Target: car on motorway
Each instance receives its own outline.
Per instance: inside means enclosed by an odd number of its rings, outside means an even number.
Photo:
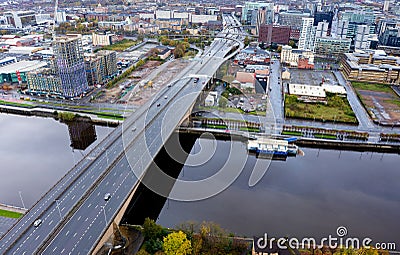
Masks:
[[[158,102],[157,107],[160,107],[160,103],[159,104]]]
[[[168,99],[168,96],[165,96],[164,99]]]
[[[104,200],[107,201],[111,198],[111,194],[110,193],[106,193],[104,196]]]
[[[169,88],[173,85],[170,84],[168,84],[168,88]]]
[[[132,132],[137,131],[135,130],[137,129],[135,125],[132,129]]]
[[[34,227],[38,227],[42,222],[42,220],[40,219],[38,219],[33,223]]]
[[[197,83],[199,80],[198,76],[196,79],[195,77],[194,83]]]

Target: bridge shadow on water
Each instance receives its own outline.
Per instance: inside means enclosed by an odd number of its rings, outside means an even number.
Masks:
[[[142,183],[138,187],[121,221],[122,224],[141,225],[143,224],[146,217],[156,220],[160,213],[167,199],[167,197],[157,194],[144,185],[143,182],[147,183],[156,176],[159,169],[173,178],[176,179],[183,168],[184,164],[192,149],[196,141],[200,136],[196,134],[182,133],[174,132],[154,159],[147,171]],[[175,183],[175,181],[167,180],[163,182],[162,193],[164,194],[169,194]]]

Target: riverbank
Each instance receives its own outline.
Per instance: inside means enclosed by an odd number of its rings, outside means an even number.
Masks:
[[[0,203],[0,217],[12,218],[16,219],[21,217],[22,216],[26,213],[27,209],[22,208],[15,206],[3,204]]]
[[[376,143],[365,141],[360,140],[358,141],[352,141],[336,140],[312,138],[298,137],[296,141],[294,142],[297,146],[302,147],[326,149],[344,150],[361,152],[365,151],[385,153],[395,153],[400,154],[400,143],[390,143],[386,142]],[[180,127],[178,132],[192,133],[190,134],[202,135],[203,138],[215,139],[220,140],[229,140],[246,141],[249,139],[253,139],[262,134],[252,134],[247,132],[230,130],[225,130],[206,128],[194,128]],[[281,139],[292,137],[287,135],[272,135],[272,138]]]
[[[99,118],[99,114],[96,115],[94,114],[85,113],[66,110],[55,110],[37,107],[32,107],[28,108],[16,106],[4,105],[0,105],[0,113],[4,113],[20,115],[27,116],[33,116],[49,118],[53,118],[57,120],[59,119],[59,113],[68,113],[73,114],[79,118],[79,121],[87,121],[92,123],[95,125],[114,127],[118,126],[124,120],[114,119],[112,114],[101,114]]]

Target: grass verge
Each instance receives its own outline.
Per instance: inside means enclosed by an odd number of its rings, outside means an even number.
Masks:
[[[8,218],[12,218],[17,219],[23,216],[23,214],[16,212],[14,212],[6,210],[0,209],[0,216]]]

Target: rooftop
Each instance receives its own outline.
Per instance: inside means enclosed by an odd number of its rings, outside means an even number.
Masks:
[[[42,61],[34,60],[36,61],[28,61],[22,60],[24,61],[17,62],[6,66],[0,67],[0,73],[3,74],[7,74],[14,73],[17,71],[23,72],[27,72],[31,71],[47,66],[47,63]]]

